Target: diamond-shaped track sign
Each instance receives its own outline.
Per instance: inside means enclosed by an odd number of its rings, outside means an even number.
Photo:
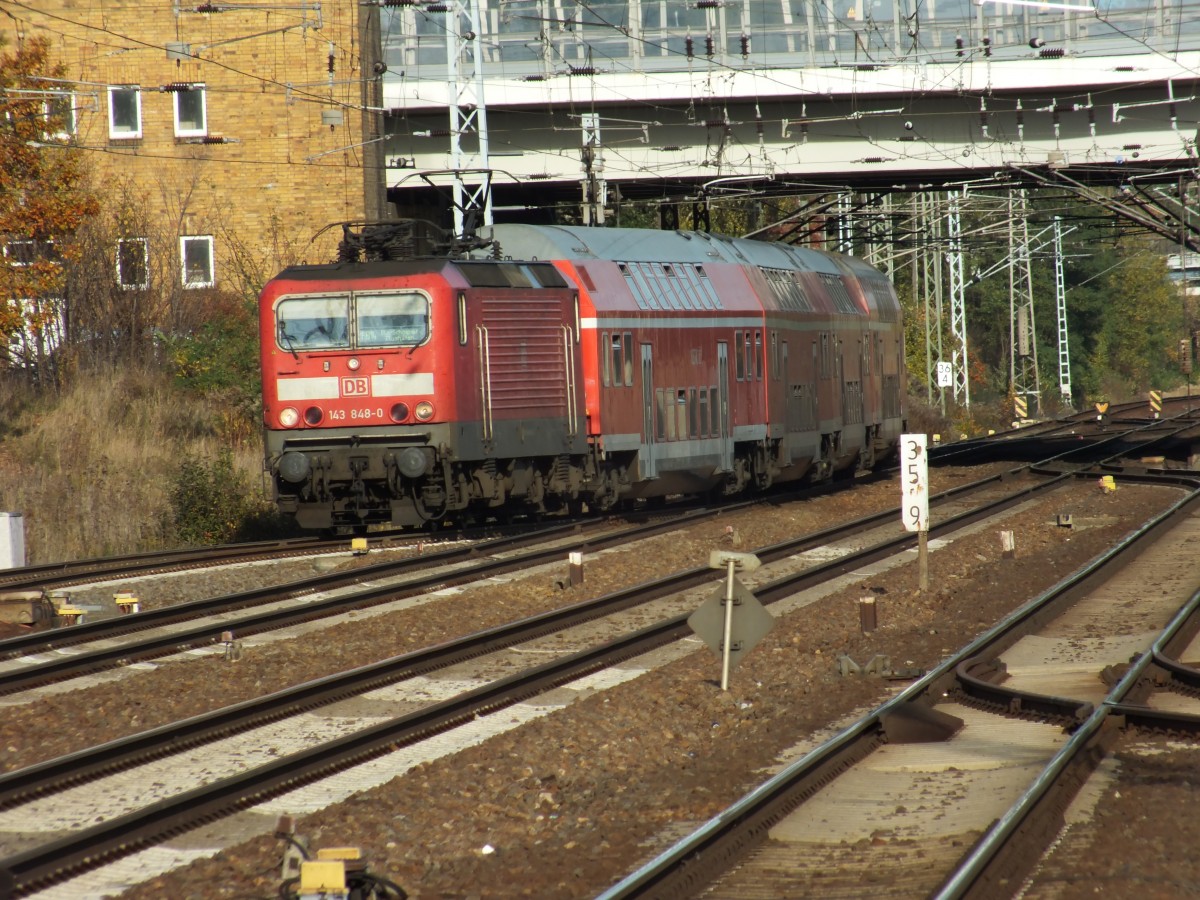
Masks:
[[[733,580],[734,607],[731,628],[730,670],[734,667],[774,626],[774,617],[735,576]],[[723,650],[727,582],[722,581],[713,593],[688,619],[688,625],[720,658]]]

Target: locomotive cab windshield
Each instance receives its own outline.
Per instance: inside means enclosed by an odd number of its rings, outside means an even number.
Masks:
[[[277,339],[280,347],[291,352],[298,350],[330,350],[390,346],[418,346],[429,338],[429,301],[424,293],[388,291],[327,296],[308,295],[284,298],[276,307]]]

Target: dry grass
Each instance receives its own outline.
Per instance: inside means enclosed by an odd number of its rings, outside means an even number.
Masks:
[[[230,442],[228,424],[221,419],[224,408],[207,409],[193,397],[184,398],[162,373],[129,371],[75,380],[75,385],[52,403],[13,392],[0,405],[5,430],[0,435],[0,509],[23,513],[28,564],[137,552],[172,545],[170,490],[181,459],[212,460],[223,447],[232,447],[234,464],[256,488],[262,484],[260,446],[253,428],[243,429],[250,438]]]

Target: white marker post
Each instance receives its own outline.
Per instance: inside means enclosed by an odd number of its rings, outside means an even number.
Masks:
[[[902,518],[906,531],[918,531],[919,590],[928,590],[928,472],[927,439],[925,434],[905,434],[900,437],[901,456],[902,504]]]

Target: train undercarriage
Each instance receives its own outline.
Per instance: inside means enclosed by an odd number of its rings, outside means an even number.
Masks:
[[[894,449],[895,437],[887,441],[876,427],[851,447],[844,447],[838,433],[821,436],[815,451],[798,458],[786,453],[780,440],[738,442],[733,448],[732,466],[698,465],[657,471],[654,477],[642,477],[638,451],[605,453],[593,444],[586,453],[522,458],[455,459],[433,447],[372,445],[287,448],[271,457],[269,464],[280,512],[294,516],[302,529],[360,531],[371,525],[418,528],[465,522],[561,515],[584,510],[606,512],[627,503],[673,495],[733,496],[793,481],[819,482],[871,469]]]

